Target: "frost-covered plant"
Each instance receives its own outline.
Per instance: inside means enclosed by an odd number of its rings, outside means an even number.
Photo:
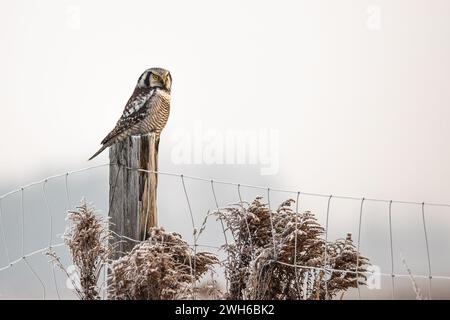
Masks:
[[[228,254],[228,259],[225,264],[229,285],[227,299],[327,299],[365,282],[364,273],[368,264],[368,259],[359,255],[349,235],[345,238],[325,244],[324,236],[324,229],[311,212],[297,213],[292,209],[293,200],[288,200],[282,203],[276,211],[271,211],[266,204],[262,203],[262,197],[257,197],[251,204],[242,203],[213,213],[223,220],[232,234],[235,242],[224,247]],[[335,269],[344,271],[332,271]]]
[[[106,266],[112,251],[112,246],[109,245],[110,234],[106,222],[95,212],[94,208],[90,206],[83,200],[81,205],[74,210],[69,211],[67,218],[69,225],[66,230],[63,237],[65,243],[68,247],[74,264],[78,274],[79,283],[73,283],[75,291],[79,298],[83,300],[93,300],[100,299],[99,292],[99,280],[102,269]],[[50,251],[46,254],[52,258],[54,263],[63,270],[70,279],[67,271],[54,251]]]
[[[235,241],[223,246],[229,256],[224,263],[228,285],[227,295],[223,295],[215,279],[197,287],[197,282],[204,279],[205,273],[213,273],[213,267],[220,262],[214,254],[207,252],[196,252],[179,234],[166,232],[163,228],[152,228],[146,241],[138,242],[132,250],[116,260],[111,259],[114,245],[109,244],[111,239],[107,224],[85,202],[68,214],[69,227],[63,236],[80,277],[80,286],[75,288],[80,299],[99,299],[99,276],[102,269],[108,267],[108,299],[187,299],[199,294],[205,297],[235,299],[329,299],[351,288],[365,283],[368,260],[359,254],[352,241],[350,233],[345,238],[326,243],[324,239],[324,229],[311,212],[296,213],[292,208],[293,200],[284,201],[274,212],[258,197],[251,204],[243,203],[225,208],[213,213],[226,224]],[[55,252],[49,252],[55,263],[65,270]]]
[[[138,244],[127,254],[112,263],[108,282],[109,299],[149,299],[153,300],[168,299],[184,299],[191,298],[196,289],[195,282],[201,278],[206,272],[211,271],[212,266],[218,262],[216,256],[207,252],[195,253],[193,249],[183,240],[179,234],[166,232],[163,228],[152,228],[149,232],[149,238],[145,241]]]
[[[402,263],[406,270],[409,278],[411,282],[413,290],[416,295],[416,300],[423,300],[425,299],[422,293],[420,288],[417,283],[415,278],[410,268],[407,263],[406,259],[402,256],[401,259]]]
[[[111,234],[102,217],[96,214],[94,209],[84,202],[75,210],[69,211],[67,219],[69,224],[64,235],[64,240],[69,249],[74,264],[78,273],[79,283],[73,283],[75,291],[80,299],[87,300],[99,299],[100,286],[99,279],[101,270],[108,268],[108,299],[179,299],[190,298],[198,290],[196,283],[206,272],[213,272],[213,265],[218,264],[217,256],[207,252],[196,252],[176,233],[168,233],[162,228],[152,228],[146,241],[137,243],[131,251],[123,253],[122,257],[116,260],[111,259],[116,244],[110,244]],[[70,279],[69,274],[54,250],[47,253],[52,259],[54,264],[61,268]],[[213,293],[218,295],[218,289]]]

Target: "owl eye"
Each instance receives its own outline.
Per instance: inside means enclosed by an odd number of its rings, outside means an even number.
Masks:
[[[153,74],[152,75],[152,79],[154,80],[158,80],[159,77],[157,76],[159,75]]]

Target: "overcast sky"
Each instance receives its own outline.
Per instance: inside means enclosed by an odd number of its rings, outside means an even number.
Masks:
[[[450,2],[443,0],[349,1],[205,1],[0,1],[0,134],[0,192],[52,174],[108,161],[107,151],[90,163],[86,161],[98,148],[101,140],[114,126],[141,73],[149,67],[158,66],[170,69],[173,79],[171,116],[161,139],[160,170],[314,192],[418,201],[450,203],[450,150],[448,146],[450,110]],[[194,161],[195,148],[204,152],[212,138],[219,144],[229,136],[246,136],[256,138],[257,160],[221,164],[204,158]],[[177,156],[181,146],[192,151],[192,161],[182,161]],[[263,168],[273,165],[277,168],[268,175],[262,175]],[[226,154],[240,148],[232,144],[222,150]]]

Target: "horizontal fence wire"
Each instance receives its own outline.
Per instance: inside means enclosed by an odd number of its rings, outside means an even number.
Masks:
[[[301,189],[297,190],[293,190],[277,188],[248,184],[226,181],[222,180],[210,179],[201,177],[175,173],[160,171],[154,171],[143,169],[137,168],[133,168],[121,165],[123,167],[127,169],[136,171],[162,175],[168,176],[179,177],[183,176],[186,179],[209,182],[210,184],[212,180],[216,184],[221,184],[233,186],[238,187],[243,187],[262,190],[267,191],[268,189],[273,192],[278,192],[294,194],[301,192],[302,195],[307,196],[328,198],[330,194],[308,192],[300,191]],[[395,200],[390,200],[378,198],[362,197],[351,196],[341,195],[336,195],[332,194],[333,198],[340,199],[354,200],[361,201],[363,198],[365,202],[366,201],[377,202],[405,204],[433,206],[442,207],[446,207],[450,208],[450,204],[446,203],[420,202],[415,201]],[[118,165],[116,162],[110,165]]]
[[[53,247],[45,247],[26,254],[22,256],[21,257],[9,262],[8,264],[2,267],[0,267],[0,272],[4,271],[12,267],[20,262],[25,259],[33,256],[40,253],[44,253],[54,248],[60,247],[64,245],[64,243],[59,243],[57,244],[51,246]]]
[[[329,268],[326,264],[327,258],[325,250],[324,263],[320,266],[297,265],[297,247],[295,250],[294,265],[275,259],[276,263],[293,268],[345,274],[390,277],[392,281],[392,298],[394,298],[394,277],[409,277],[429,279],[429,295],[431,299],[431,279],[450,280],[450,276],[432,275],[431,263],[425,215],[425,206],[444,207],[450,208],[450,204],[444,203],[438,203],[380,199],[367,197],[345,196],[299,191],[225,181],[169,172],[155,171],[128,167],[120,165],[126,169],[141,172],[176,177],[180,178],[184,193],[193,230],[193,244],[187,244],[195,250],[199,247],[220,250],[224,248],[207,244],[198,243],[198,229],[194,221],[191,205],[190,196],[185,183],[185,179],[207,182],[210,186],[217,211],[223,210],[219,206],[214,186],[219,184],[237,187],[239,198],[239,203],[242,204],[241,187],[262,190],[267,192],[270,210],[270,192],[290,193],[297,196],[297,202],[296,213],[298,213],[298,201],[300,196],[322,197],[328,199],[326,219],[326,238],[328,238],[328,227],[330,212],[330,199],[346,199],[360,202],[360,210],[358,228],[358,253],[361,239],[361,222],[363,214],[363,202],[381,202],[389,205],[389,236],[391,264],[391,272],[387,273],[358,270],[358,261],[356,271]],[[46,287],[41,278],[28,260],[28,258],[40,253],[45,253],[57,247],[62,247],[64,243],[53,244],[53,217],[46,189],[46,185],[49,181],[57,178],[64,177],[66,203],[67,211],[70,207],[69,175],[81,173],[86,171],[118,164],[106,163],[92,166],[55,175],[28,184],[6,193],[0,196],[0,238],[8,263],[0,268],[0,272],[8,270],[22,261],[26,264],[31,273],[41,285],[43,299],[46,299]],[[394,274],[392,227],[391,217],[392,213],[392,203],[403,204],[420,205],[422,209],[422,216],[428,266],[428,275],[414,274]],[[25,253],[24,242],[26,211],[24,204],[25,191],[29,188],[41,184],[42,186],[42,195],[49,221],[50,230],[49,239],[49,246],[29,253]],[[10,252],[6,243],[5,228],[2,218],[2,200],[16,193],[20,193],[21,231],[21,257],[14,260],[10,258]],[[60,295],[53,266],[51,266],[54,285],[58,300]],[[143,241],[116,234],[120,238],[138,243]],[[222,230],[226,244],[229,244],[226,235],[226,230],[221,219]],[[274,252],[276,258],[275,238],[273,237]],[[195,273],[195,260],[191,270]],[[272,237],[274,231],[272,224]]]
[[[129,170],[134,170],[139,172],[154,173],[161,175],[177,177],[183,176],[186,179],[210,182],[212,181],[216,184],[222,184],[243,187],[268,191],[268,186],[263,186],[233,182],[182,174],[160,171],[152,171],[143,169],[127,167],[122,165],[125,168]],[[379,198],[361,197],[342,195],[337,195],[333,194],[333,198],[340,199],[356,200],[360,201],[364,198],[365,201],[382,202],[389,204],[390,202],[394,203],[403,204],[422,205],[429,206],[446,207],[450,208],[450,203],[440,203],[417,201],[393,200],[383,199]],[[0,195],[0,199],[3,199],[15,193],[17,193],[24,189],[40,184],[53,179],[98,168],[114,165],[119,165],[116,163],[106,163],[92,166],[55,175],[33,182],[13,190],[4,194]],[[315,197],[321,197],[328,198],[331,194],[309,192],[299,191],[302,189],[293,190],[269,187],[271,192],[279,192],[295,194],[299,192],[303,195]]]

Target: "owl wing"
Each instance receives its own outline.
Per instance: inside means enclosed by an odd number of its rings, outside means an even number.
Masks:
[[[141,121],[147,117],[151,102],[150,104],[151,99],[155,92],[155,90],[148,90],[136,89],[135,91],[128,101],[125,107],[122,115],[117,122],[115,127],[103,140],[101,144],[106,144],[122,133]]]

